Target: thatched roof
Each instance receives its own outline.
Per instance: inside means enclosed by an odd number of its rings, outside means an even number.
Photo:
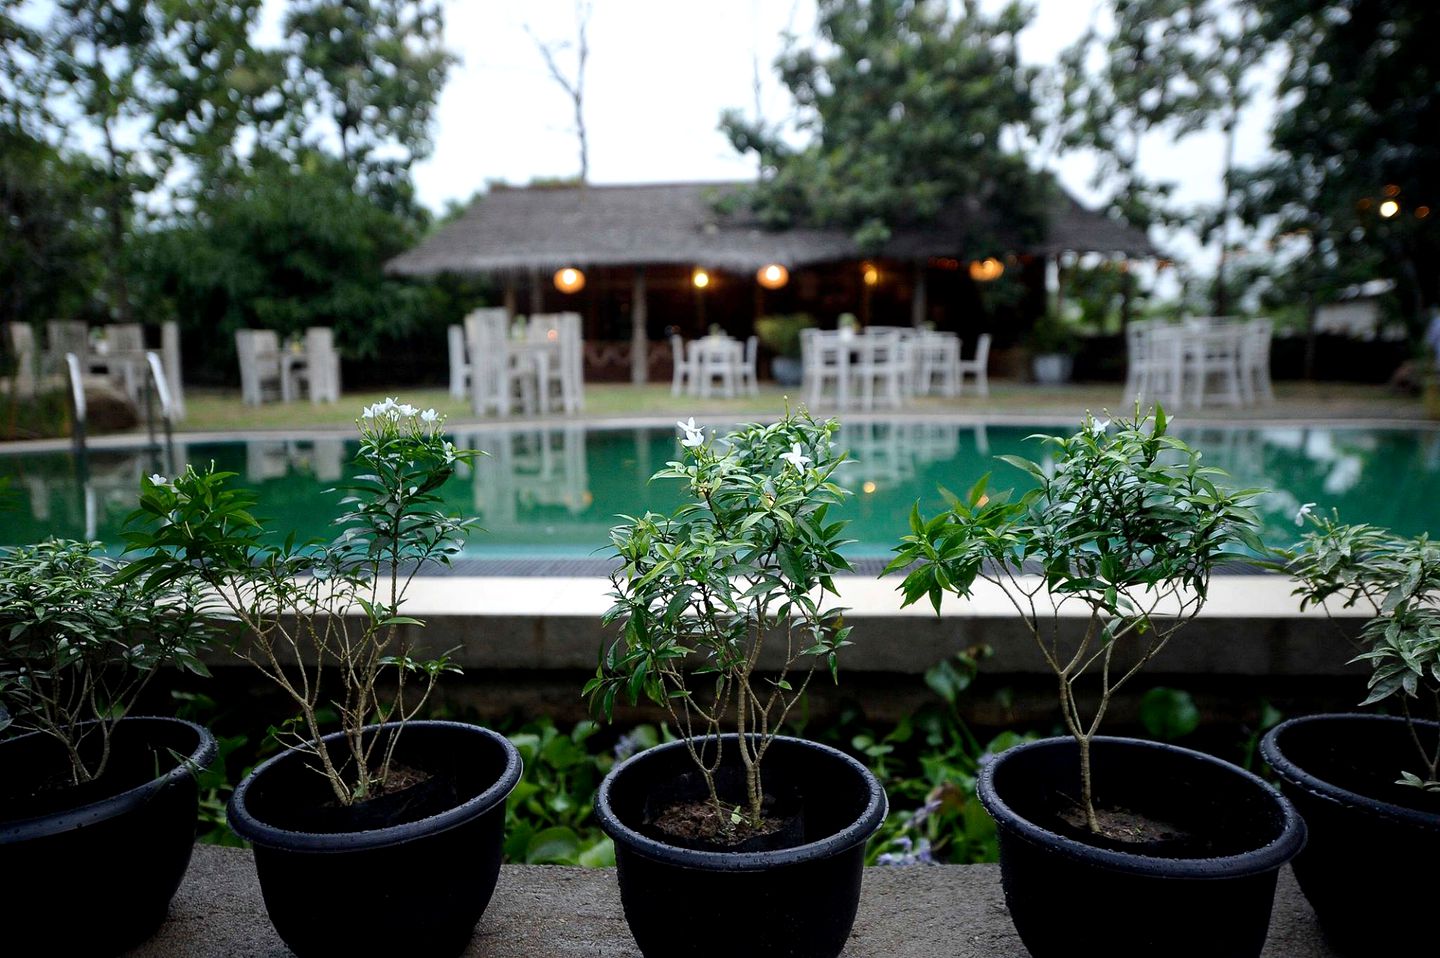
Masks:
[[[589,267],[652,264],[700,265],[746,272],[776,261],[791,267],[856,258],[862,255],[844,230],[803,228],[769,231],[739,216],[716,214],[714,201],[742,185],[735,183],[671,183],[610,186],[513,188],[495,190],[476,200],[461,217],[441,228],[416,247],[387,263],[388,273],[421,277],[442,273],[481,274],[549,270],[569,266]],[[1051,254],[1062,251],[1121,253],[1146,257],[1155,253],[1142,232],[1086,209],[1066,193],[1064,207],[1054,214],[1046,241],[1024,252]],[[899,232],[879,255],[905,259],[962,255],[968,217],[957,213],[922,229]]]

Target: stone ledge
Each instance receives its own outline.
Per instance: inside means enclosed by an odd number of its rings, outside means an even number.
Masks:
[[[1007,917],[996,865],[867,869],[859,915],[843,958],[1023,958],[1027,955]],[[625,924],[612,871],[564,867],[512,865],[503,867],[499,887],[465,955],[487,958],[640,958]],[[155,938],[131,953],[131,958],[284,958],[290,954],[269,925],[248,851],[197,845],[188,873],[173,903],[170,918]],[[1287,867],[1281,875],[1264,958],[1335,958],[1322,941],[1311,911]],[[1103,938],[1088,943],[1077,933],[1077,955],[1103,949]]]

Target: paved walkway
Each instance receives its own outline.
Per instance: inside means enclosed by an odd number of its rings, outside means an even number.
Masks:
[[[1023,958],[1027,955],[1007,916],[1000,887],[998,865],[868,868],[860,910],[843,958]],[[623,919],[613,869],[504,865],[496,893],[465,955],[474,958],[640,958]],[[131,953],[132,958],[280,958],[289,955],[267,920],[248,851],[198,845],[188,875],[172,905],[170,919],[153,940]],[[1281,876],[1264,958],[1334,958],[1320,937],[1311,912],[1287,868]],[[1103,937],[1087,942],[1084,930],[1076,930],[1076,956],[1105,954]],[[1103,936],[1103,920],[1096,929]]]

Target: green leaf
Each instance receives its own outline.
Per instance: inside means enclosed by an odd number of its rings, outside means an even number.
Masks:
[[[580,851],[579,841],[573,830],[567,827],[559,826],[541,830],[531,837],[525,849],[524,860],[526,864],[577,864]]]
[[[1172,741],[1190,734],[1198,727],[1201,715],[1189,692],[1166,687],[1156,687],[1149,690],[1142,698],[1140,705],[1140,720],[1149,735],[1164,741]]]

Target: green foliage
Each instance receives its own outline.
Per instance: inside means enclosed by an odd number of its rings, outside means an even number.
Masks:
[[[702,758],[705,742],[733,719],[746,778],[745,814],[758,825],[762,801],[761,762],[776,733],[818,669],[838,680],[838,651],[849,643],[843,608],[823,606],[823,592],[835,593],[833,575],[851,568],[839,552],[845,523],[827,515],[847,494],[831,477],[846,457],[832,448],[839,422],[819,422],[802,410],[770,425],[748,424],[720,440],[706,439],[693,420],[681,424],[683,460],[671,462],[653,478],[681,480],[692,498],[669,516],[647,513],[611,530],[611,542],[623,566],[612,576],[614,602],[603,623],[620,625],[622,635],[603,651],[595,676],[583,689],[597,713],[609,719],[618,696],[637,701],[641,695],[666,708],[686,739],[718,811],[720,804],[712,775],[724,756],[717,744]],[[781,653],[779,673],[762,679],[756,672],[761,650],[769,644]]]
[[[852,738],[850,746],[865,756],[895,805],[909,804],[914,808],[893,811],[869,844],[866,863],[884,865],[997,862],[998,845],[994,822],[976,796],[976,785],[982,761],[1032,737],[1006,731],[982,745],[960,715],[959,704],[991,649],[978,646],[939,663],[925,672],[925,681],[938,698],[938,703],[922,707],[882,737],[863,733]]]
[[[1302,608],[1336,602],[1343,608],[1366,608],[1372,613],[1359,634],[1361,651],[1352,661],[1366,663],[1371,670],[1367,696],[1361,704],[1398,703],[1408,720],[1417,707],[1431,719],[1440,719],[1440,548],[1425,534],[1409,540],[1368,524],[1342,525],[1337,514],[1316,517],[1305,508],[1300,516],[1308,515],[1312,526],[1295,549],[1279,553],[1288,572],[1295,577]],[[1415,736],[1423,774],[1402,770],[1400,782],[1440,793],[1440,744],[1432,752]]]
[[[102,543],[51,539],[37,545],[0,549],[0,721],[0,730],[10,723],[16,731],[37,731],[58,741],[67,749],[72,784],[99,779],[106,769],[113,726],[128,713],[159,668],[171,665],[202,676],[208,673],[198,657],[212,634],[201,611],[203,602],[195,582],[188,580],[141,584],[119,576],[122,566],[104,555]]]
[[[757,318],[754,324],[755,332],[760,342],[769,350],[779,356],[798,358],[801,354],[801,331],[814,326],[814,318],[808,313],[768,315]]]
[[[1058,681],[1062,719],[1080,748],[1083,800],[1091,830],[1097,830],[1089,765],[1089,742],[1098,731],[1113,693],[1129,681],[1205,604],[1211,572],[1220,562],[1240,557],[1230,549],[1243,545],[1260,552],[1259,521],[1248,506],[1253,492],[1227,490],[1223,471],[1202,465],[1200,453],[1168,434],[1165,414],[1157,408],[1153,421],[1137,411],[1133,419],[1112,423],[1088,418],[1073,437],[1040,436],[1047,448],[1046,465],[1009,455],[1000,459],[1032,476],[1037,486],[1014,501],[1008,493],[986,494],[987,476],[948,511],[926,520],[916,507],[887,572],[908,570],[900,587],[906,605],[927,597],[938,613],[946,593],[968,598],[980,578],[1011,601]],[[1082,676],[1099,671],[1099,701],[1088,719],[1081,714],[1073,686]],[[1062,627],[1066,605],[1079,605],[1085,630],[1078,640]],[[1115,658],[1120,648],[1129,647],[1128,658]]]
[[[593,821],[593,800],[601,780],[613,765],[616,757],[607,752],[594,752],[590,746],[598,727],[592,722],[579,722],[567,736],[547,717],[526,725],[508,737],[521,753],[525,769],[523,778],[508,800],[505,852],[507,861],[530,864],[561,864],[600,867],[614,865],[614,846]],[[624,738],[642,748],[659,743],[660,737],[654,726],[639,726]]]
[[[85,316],[92,308],[92,292],[102,272],[99,253],[100,237],[93,224],[94,205],[87,193],[94,189],[98,174],[86,157],[64,153],[0,118],[0,322],[24,322],[57,316]]]
[[[445,653],[429,659],[416,655],[414,631],[424,623],[402,613],[406,591],[415,574],[431,563],[446,564],[460,549],[473,521],[444,514],[439,490],[452,475],[456,464],[477,454],[455,449],[442,432],[443,417],[388,399],[365,409],[360,420],[359,476],[342,489],[339,535],[332,543],[296,543],[293,532],[282,545],[273,545],[263,524],[252,515],[253,493],[229,486],[234,474],[190,468],[173,482],[157,475],[143,482],[139,508],[127,521],[130,550],[143,553],[122,575],[150,584],[199,580],[209,591],[212,610],[239,623],[234,650],[279,686],[300,712],[298,721],[280,733],[294,748],[307,751],[342,805],[363,800],[385,784],[400,731],[384,739],[363,732],[378,721],[405,722],[420,712],[442,673],[458,671]],[[322,710],[327,704],[339,718],[344,743],[332,746],[322,741]],[[337,695],[321,679],[327,675],[340,686]],[[358,626],[351,623],[354,610],[362,612]]]
[[[1186,691],[1162,686],[1149,689],[1140,700],[1140,720],[1147,733],[1154,738],[1164,741],[1173,741],[1184,737],[1199,728],[1200,714],[1191,694]]]
[[[1425,309],[1440,301],[1440,239],[1434,215],[1418,217],[1419,207],[1440,210],[1440,188],[1434,172],[1440,168],[1440,70],[1432,49],[1440,24],[1440,7],[1425,0],[1256,0],[1263,33],[1288,52],[1277,93],[1288,108],[1278,112],[1272,131],[1273,158],[1244,177],[1245,213],[1251,221],[1263,223],[1298,246],[1288,278],[1295,298],[1322,297],[1350,283],[1382,276],[1397,280],[1401,311],[1416,338],[1423,329]],[[1392,198],[1401,206],[1395,217],[1382,217],[1379,204]]]
[[[301,153],[314,149],[326,134],[333,136],[341,162],[349,169],[360,192],[391,213],[410,213],[413,209],[413,188],[409,175],[411,165],[431,152],[430,128],[436,103],[454,58],[442,45],[444,14],[439,0],[291,0],[284,22],[288,46],[286,93],[294,107],[288,117],[289,134]]]
[[[801,149],[792,148],[778,130],[729,110],[720,125],[738,152],[756,152],[761,162],[761,182],[742,199],[766,225],[780,229],[801,222],[848,228],[862,249],[877,251],[901,228],[930,220],[951,206],[969,203],[994,215],[988,224],[977,223],[965,246],[981,254],[1039,238],[1050,192],[1008,140],[1033,122],[1032,87],[1037,71],[1020,64],[1015,37],[1030,22],[1031,10],[1012,2],[991,16],[967,2],[960,13],[938,0],[822,0],[818,5],[816,45],[802,48],[793,38],[776,65],[798,108],[797,130],[812,137]]]
[[[1038,319],[1027,339],[1027,344],[1031,352],[1038,355],[1047,354],[1073,354],[1078,347],[1078,336],[1065,321],[1051,313],[1046,313]]]
[[[346,355],[365,358],[381,355],[385,347],[414,335],[435,319],[446,320],[436,288],[389,279],[383,275],[383,263],[418,240],[418,232],[353,189],[349,172],[338,162],[315,152],[297,169],[273,158],[211,190],[203,213],[147,235],[139,247],[148,300],[159,314],[179,316],[187,332],[212,338],[205,360],[228,373],[233,367],[233,331],[242,328],[269,328],[289,336],[312,326],[331,326]]]

